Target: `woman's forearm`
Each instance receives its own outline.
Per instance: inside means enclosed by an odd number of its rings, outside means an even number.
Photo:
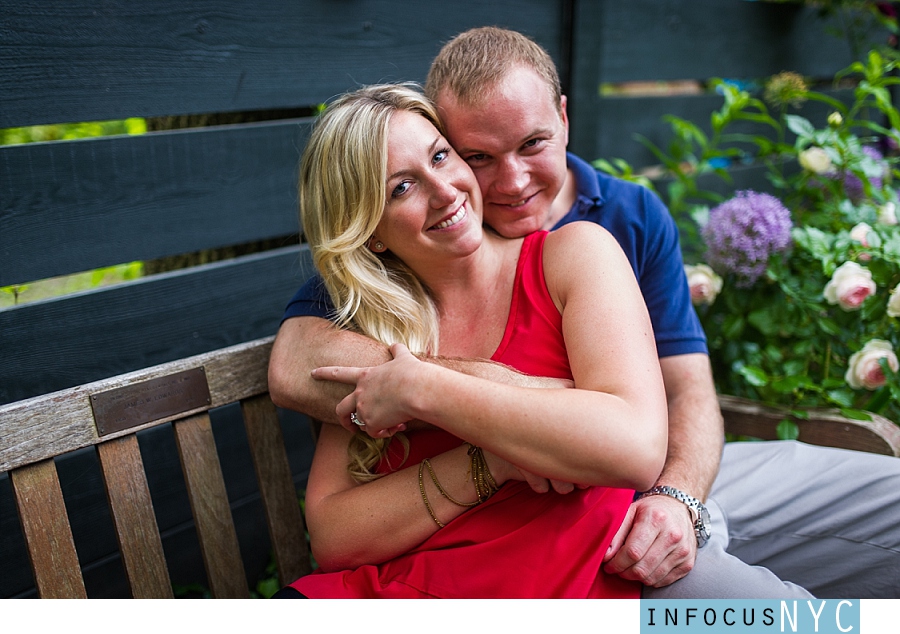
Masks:
[[[410,551],[440,529],[436,519],[445,525],[471,508],[456,505],[441,494],[426,467],[422,469],[421,487],[419,476],[420,464],[415,464],[371,482],[342,489],[337,485],[329,492],[327,486],[312,487],[307,493],[307,519],[314,556],[323,570],[352,569],[364,564],[380,563]],[[477,500],[476,491],[469,475],[470,459],[467,453],[468,446],[464,445],[434,457],[429,461],[436,478],[445,492],[457,502],[470,503]],[[341,478],[325,477],[325,481],[337,481]],[[425,503],[425,497],[431,508],[430,512]]]
[[[664,404],[654,399],[641,400],[637,394],[619,395],[584,389],[529,389],[489,383],[472,377],[435,373],[429,378],[423,378],[421,388],[410,393],[420,406],[419,417],[471,442],[482,446],[521,468],[548,478],[580,484],[645,488],[652,486],[664,462],[666,450],[666,415]]]

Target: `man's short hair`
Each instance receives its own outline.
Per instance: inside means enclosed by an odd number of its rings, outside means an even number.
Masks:
[[[480,27],[465,31],[444,45],[432,64],[425,85],[425,94],[435,102],[440,93],[447,89],[463,105],[479,105],[489,98],[492,90],[509,71],[517,66],[533,69],[547,84],[556,107],[560,110],[561,90],[558,73],[554,62],[546,50],[525,35],[511,30],[494,27]]]

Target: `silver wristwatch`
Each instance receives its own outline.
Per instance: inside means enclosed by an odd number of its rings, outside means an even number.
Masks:
[[[697,499],[673,487],[667,486],[655,486],[649,490],[640,494],[635,498],[636,500],[655,495],[664,495],[669,496],[681,502],[687,506],[690,512],[697,541],[699,548],[705,546],[709,539],[710,535],[710,517],[707,508]]]

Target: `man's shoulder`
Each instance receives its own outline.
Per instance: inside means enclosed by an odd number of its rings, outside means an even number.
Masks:
[[[579,197],[592,201],[595,208],[610,211],[624,212],[629,215],[660,214],[669,214],[663,202],[655,192],[641,184],[623,179],[604,172],[577,156],[569,153],[567,163],[575,176]]]

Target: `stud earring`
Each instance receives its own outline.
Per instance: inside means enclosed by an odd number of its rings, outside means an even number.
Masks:
[[[376,241],[373,246],[373,250],[377,252],[384,251],[385,249],[385,245],[380,241],[376,240]]]

